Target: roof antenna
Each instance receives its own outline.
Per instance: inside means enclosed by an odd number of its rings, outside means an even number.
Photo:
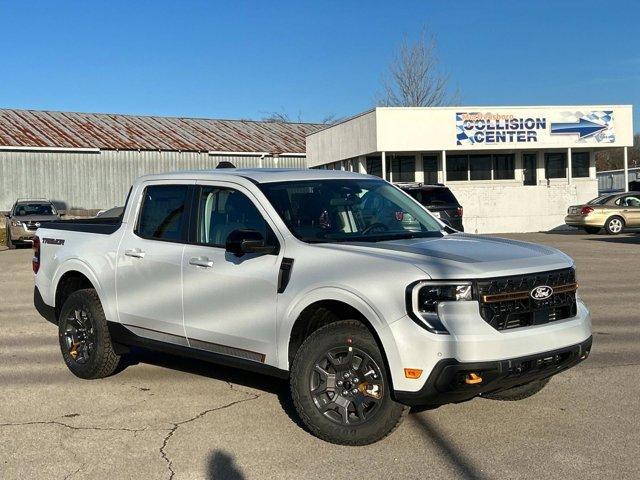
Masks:
[[[228,161],[221,161],[216,167],[216,169],[231,168],[236,168],[234,164]]]

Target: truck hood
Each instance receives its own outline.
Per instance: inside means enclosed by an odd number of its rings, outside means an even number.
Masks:
[[[440,237],[386,241],[374,243],[364,242],[345,244],[332,244],[332,247],[382,252],[387,257],[392,256],[404,261],[408,260],[431,277],[435,279],[456,279],[479,278],[520,274],[566,268],[573,265],[572,259],[557,249],[531,243],[501,238],[459,233]]]

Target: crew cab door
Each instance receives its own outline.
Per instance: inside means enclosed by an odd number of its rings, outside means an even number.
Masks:
[[[228,235],[236,229],[251,229],[260,232],[267,241],[277,246],[281,244],[268,220],[265,212],[250,192],[237,184],[218,182],[198,182],[194,195],[190,244],[185,247],[182,266],[183,280],[184,319],[187,338],[191,347],[229,356],[260,362],[274,363],[276,352],[276,318],[277,284],[281,254],[245,254],[239,257],[226,251],[225,246]]]
[[[146,184],[140,198],[135,221],[131,219],[118,250],[116,270],[116,283],[117,305],[120,322],[132,329],[136,334],[162,341],[184,345],[186,341],[183,324],[181,266],[188,226],[189,203],[195,181],[172,181],[171,184],[156,182]]]

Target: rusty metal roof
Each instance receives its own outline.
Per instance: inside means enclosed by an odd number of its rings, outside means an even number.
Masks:
[[[243,120],[226,120],[168,117],[109,114],[0,109],[0,146],[11,147],[72,148],[98,148],[108,150],[218,151],[239,152],[305,153],[305,136],[319,129],[322,125],[303,123],[283,123]]]

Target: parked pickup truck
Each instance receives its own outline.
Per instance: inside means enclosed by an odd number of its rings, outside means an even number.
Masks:
[[[403,191],[379,178],[342,171],[227,169],[146,176],[135,181],[121,217],[58,222],[41,227],[34,242],[35,304],[41,315],[58,325],[62,357],[73,374],[90,380],[113,374],[130,346],[140,346],[204,359],[288,378],[297,411],[312,433],[332,443],[359,445],[375,442],[396,429],[411,406],[434,406],[481,397],[503,400],[519,400],[540,391],[552,376],[586,359],[591,347],[591,314],[578,297],[574,263],[566,254],[548,247],[504,239],[456,233]]]

